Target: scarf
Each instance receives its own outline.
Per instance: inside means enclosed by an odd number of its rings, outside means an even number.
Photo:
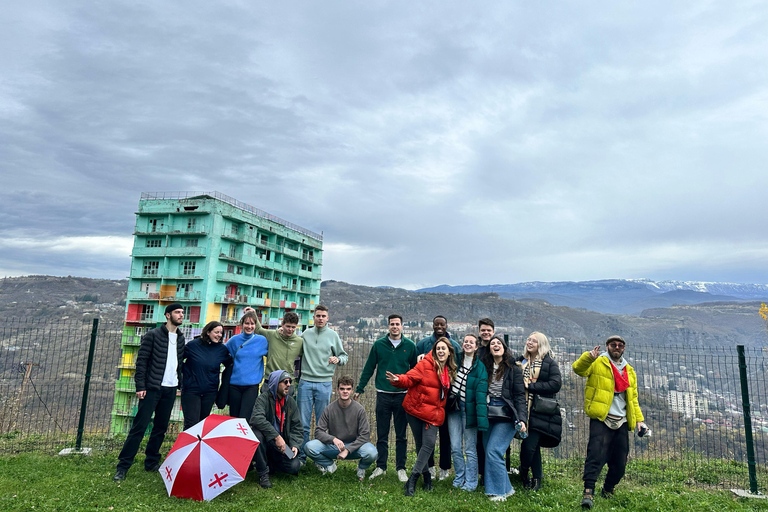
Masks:
[[[538,380],[542,362],[542,360],[537,359],[532,361],[528,360],[522,365],[524,382],[529,384]],[[529,414],[531,409],[533,400],[533,394],[526,389],[525,393]]]
[[[446,365],[442,370],[443,371],[439,374],[439,378],[441,386],[440,400],[444,401],[447,396],[450,385],[450,379],[448,369]]]
[[[275,416],[274,425],[282,436],[284,426],[285,414],[284,408],[285,402],[285,397],[284,397],[280,399],[275,398],[275,405],[276,403],[275,411],[276,415]]]
[[[611,361],[611,366],[613,373],[615,385],[614,392],[619,393],[624,392],[629,386],[628,373],[625,366],[620,372],[615,365]]]

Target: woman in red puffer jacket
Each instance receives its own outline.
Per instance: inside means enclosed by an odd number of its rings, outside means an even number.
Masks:
[[[438,428],[445,421],[445,402],[457,371],[454,349],[448,338],[442,337],[435,344],[432,349],[413,369],[402,375],[397,375],[387,372],[387,378],[394,386],[408,389],[403,405],[416,442],[417,459],[410,476],[405,485],[405,496],[413,496],[416,483],[420,475],[424,475],[424,490],[432,490],[431,476],[427,467],[429,457],[434,451]]]

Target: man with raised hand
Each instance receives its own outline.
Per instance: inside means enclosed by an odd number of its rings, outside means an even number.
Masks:
[[[340,339],[336,331],[328,327],[329,315],[327,306],[318,304],[313,315],[314,326],[304,331],[302,335],[303,341],[303,354],[297,399],[303,426],[304,445],[309,442],[312,416],[314,410],[316,424],[329,403],[332,393],[332,380],[336,367],[347,364],[348,356],[344,350]],[[306,455],[302,448],[301,455],[302,460],[306,460]]]
[[[433,334],[424,338],[418,342],[417,347],[418,360],[421,360],[425,355],[431,351],[436,341],[442,337],[448,338],[453,347],[457,358],[461,352],[461,346],[452,336],[447,329],[447,320],[443,315],[438,315],[433,318]],[[443,480],[449,476],[451,465],[451,450],[450,437],[447,420],[438,428],[439,436],[439,445],[440,449],[439,466],[440,467],[439,480]],[[434,455],[429,458],[428,465],[432,478],[435,478]]]
[[[369,478],[373,479],[384,474],[387,468],[388,448],[388,441],[390,426],[390,419],[393,419],[396,437],[396,466],[398,478],[402,482],[409,480],[405,468],[407,453],[407,417],[402,405],[406,391],[392,385],[385,376],[387,371],[397,374],[403,374],[415,366],[417,362],[416,346],[413,341],[402,335],[403,320],[400,314],[393,314],[388,317],[388,334],[374,342],[361,375],[354,398],[358,399],[376,369],[375,387],[376,393],[377,448],[378,453],[377,466]]]
[[[364,407],[359,402],[352,400],[354,381],[350,376],[342,376],[337,383],[337,391],[338,399],[326,407],[318,420],[315,432],[315,439],[307,443],[304,448],[307,455],[313,459],[323,474],[330,474],[335,472],[337,468],[334,458],[349,460],[360,459],[357,470],[357,476],[359,480],[363,480],[367,469],[376,461],[378,454],[376,449],[370,442],[370,427]]]
[[[601,350],[599,345],[584,353],[572,364],[575,374],[587,378],[585,390],[584,411],[590,419],[589,438],[583,476],[584,490],[581,506],[585,509],[592,509],[596,482],[604,465],[608,463],[608,469],[601,494],[603,498],[613,497],[614,489],[624,475],[629,451],[628,433],[633,432],[636,426],[642,436],[647,430],[642,412],[639,405],[636,373],[623,357],[625,342],[621,336],[614,335],[607,338],[605,351]]]
[[[294,364],[296,360],[303,352],[303,339],[294,333],[300,320],[295,312],[286,312],[283,317],[280,329],[265,329],[258,319],[258,313],[255,333],[266,337],[268,342],[268,352],[265,373],[270,374],[277,370],[284,370],[294,377]],[[253,308],[248,307],[243,310],[245,314],[250,311],[256,312]]]
[[[117,482],[124,480],[133,462],[153,414],[154,418],[152,430],[146,447],[145,470],[149,472],[160,470],[160,450],[170,419],[181,377],[181,364],[185,344],[184,335],[178,328],[184,321],[184,311],[181,304],[175,303],[165,307],[165,324],[149,331],[142,338],[136,359],[134,380],[138,402],[138,409],[131,428],[119,456],[119,460],[113,480]]]

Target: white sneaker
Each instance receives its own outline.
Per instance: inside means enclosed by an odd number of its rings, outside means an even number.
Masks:
[[[439,472],[439,479],[440,481],[444,480],[450,476],[450,470],[445,470],[441,469]]]
[[[326,468],[328,474],[332,474],[337,470],[337,466],[335,462],[334,462],[329,466]]]
[[[408,476],[405,470],[406,469],[401,469],[397,471],[398,478],[400,482],[404,482],[403,483],[408,481]]]
[[[436,477],[436,470],[434,466],[433,466],[428,469],[432,479],[435,479]]]
[[[379,467],[377,467],[368,478],[371,480],[385,474],[386,472],[387,471]]]
[[[315,463],[317,468],[320,472],[322,474],[326,474],[328,471],[328,469],[318,463]]]
[[[366,470],[364,469],[358,468],[357,471],[357,476],[360,481],[361,481],[365,478]]]

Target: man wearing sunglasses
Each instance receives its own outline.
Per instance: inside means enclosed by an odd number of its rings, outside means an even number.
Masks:
[[[259,474],[259,485],[264,488],[272,487],[269,477],[269,472],[281,472],[297,475],[301,466],[298,456],[299,447],[303,444],[303,429],[297,404],[290,392],[292,380],[291,375],[282,369],[271,372],[255,403],[249,423],[260,443],[255,454],[256,469]]]
[[[628,432],[633,432],[636,426],[643,434],[647,429],[638,401],[637,378],[634,370],[623,357],[625,341],[621,336],[613,335],[606,340],[606,350],[602,352],[599,345],[583,353],[579,359],[573,363],[573,370],[578,375],[587,378],[585,392],[584,411],[590,419],[590,433],[584,470],[584,492],[581,504],[584,509],[592,509],[596,481],[604,465],[608,463],[608,470],[601,494],[604,499],[612,497],[615,487],[624,475],[629,447]]]

